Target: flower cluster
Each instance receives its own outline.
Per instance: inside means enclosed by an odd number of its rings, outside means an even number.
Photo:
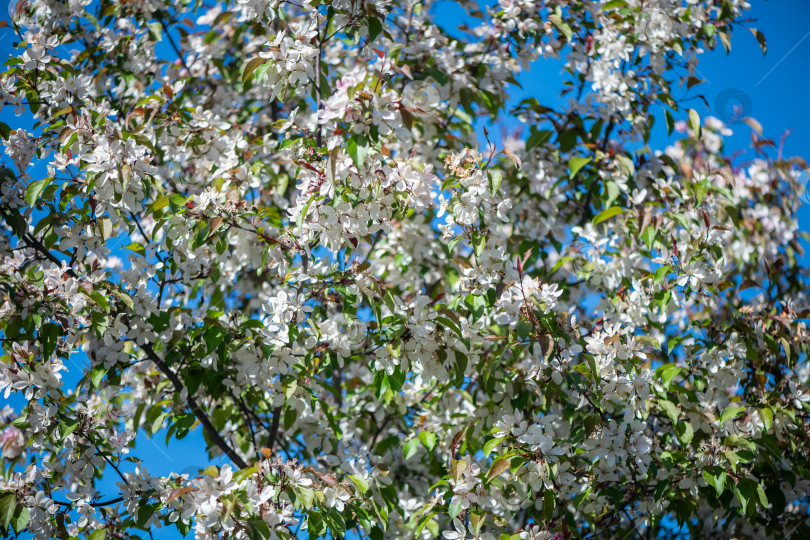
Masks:
[[[37,538],[123,538],[167,528],[202,539],[345,538],[546,539],[659,537],[732,538],[798,537],[806,534],[810,495],[809,271],[803,264],[795,188],[802,159],[787,159],[749,118],[754,145],[744,159],[725,147],[732,131],[719,120],[678,108],[678,85],[695,87],[699,53],[728,43],[748,4],[742,0],[501,0],[485,9],[466,1],[466,33],[447,28],[432,2],[238,0],[216,3],[33,0],[14,7],[15,53],[0,71],[0,109],[17,115],[14,127],[0,122],[4,161],[0,167],[0,394],[10,403],[0,411],[0,533]],[[561,66],[567,99],[557,107],[544,94],[517,101],[514,89],[540,56]],[[188,438],[205,449],[210,462],[177,470],[149,459],[143,443]],[[649,150],[652,119],[662,105],[672,141],[660,151]],[[495,138],[490,126],[521,127]]]

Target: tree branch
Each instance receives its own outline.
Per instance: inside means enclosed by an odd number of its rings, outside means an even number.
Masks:
[[[270,432],[268,436],[267,443],[266,447],[272,451],[277,437],[279,428],[282,406],[277,406],[273,412],[273,417],[270,428]]]
[[[213,442],[240,468],[246,468],[248,465],[223,438],[210,421],[206,414],[199,406],[193,396],[188,395],[187,402],[189,407],[204,428]],[[141,347],[147,355],[173,384],[177,392],[182,392],[184,385],[177,376],[155,352],[151,344],[147,343]],[[20,238],[28,245],[56,264],[61,266],[62,262],[58,259],[36,239],[24,233]],[[4,208],[0,207],[0,215],[11,225],[10,217]],[[66,270],[71,277],[78,278],[78,274],[71,269]],[[273,423],[277,423],[276,417]]]
[[[25,232],[23,234],[18,236],[25,244],[27,246],[35,250],[60,267],[64,261],[61,261],[57,258],[37,239],[33,236]],[[11,217],[4,207],[0,206],[0,214],[14,231],[14,227]],[[71,277],[76,278],[79,276],[70,268],[65,271]]]
[[[226,454],[240,469],[249,467],[248,465],[224,439],[210,421],[206,414],[197,403],[193,396],[189,394],[187,398],[187,402],[189,407],[195,416],[200,422],[207,433],[216,446]],[[151,344],[147,343],[141,347],[150,359],[164,374],[174,386],[177,393],[182,392],[184,386],[178,377],[168,366],[155,352]]]
[[[106,501],[102,501],[94,503],[90,503],[89,506],[96,508],[108,506],[124,501],[124,497],[119,497]],[[74,502],[54,501],[57,504],[64,506],[73,506]]]

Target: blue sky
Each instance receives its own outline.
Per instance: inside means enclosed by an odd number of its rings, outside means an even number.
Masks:
[[[738,29],[732,40],[732,52],[728,56],[721,47],[702,56],[698,74],[707,82],[693,90],[690,95],[704,94],[709,108],[698,97],[687,104],[705,116],[727,117],[735,104],[743,106],[747,114],[759,120],[767,136],[778,142],[783,133],[792,130],[785,144],[785,154],[810,157],[810,107],[806,93],[810,81],[810,3],[806,0],[751,0],[750,18],[757,20],[748,24],[763,32],[768,42],[768,52],[764,56],[754,36],[744,29]],[[160,436],[151,441],[143,436],[138,437],[136,455],[145,461],[146,467],[153,475],[164,475],[171,471],[186,471],[209,464],[201,434],[198,430],[181,441],[172,440],[168,447]],[[541,102],[554,103],[560,84],[560,64],[555,61],[543,61],[534,66],[533,71],[519,77],[523,89],[515,92],[512,97],[516,100],[535,95]],[[735,132],[727,141],[727,152],[748,148],[751,130],[744,124],[731,125]],[[455,26],[464,22],[463,14],[453,2],[445,2],[435,8],[439,21],[447,21]],[[8,28],[0,30],[0,59],[5,60],[13,51],[11,44],[17,37]],[[0,114],[0,120],[13,128],[30,128],[30,120],[14,117],[12,108],[5,108]],[[652,143],[652,147],[661,148],[666,144],[666,133],[662,117],[657,124]],[[75,356],[67,364],[72,372],[67,378],[68,384],[79,377],[85,359]],[[803,206],[799,216],[801,230],[810,230],[810,206]],[[115,495],[114,480],[107,474],[103,484]],[[158,537],[170,539],[181,537],[161,530]],[[11,399],[12,405],[19,409],[24,403],[19,399]],[[38,167],[29,170],[34,178],[44,170]],[[0,163],[9,163],[3,153]]]

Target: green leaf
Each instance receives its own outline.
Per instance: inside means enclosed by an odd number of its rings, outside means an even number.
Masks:
[[[296,224],[298,228],[302,228],[303,222],[309,211],[309,209],[316,197],[312,195],[304,206],[301,212],[296,218]]]
[[[769,430],[773,423],[773,413],[771,409],[766,407],[764,407],[757,410],[763,423],[766,431]]]
[[[378,18],[369,15],[368,20],[369,42],[373,42],[376,37],[381,33],[383,28],[382,23]]]
[[[693,438],[694,434],[694,430],[692,425],[687,421],[679,423],[676,427],[676,431],[678,435],[678,438],[682,444],[688,444]]]
[[[242,81],[243,85],[247,82],[253,73],[256,69],[267,61],[267,59],[257,57],[252,59],[246,63],[245,67],[242,74]]]
[[[620,187],[614,182],[609,180],[605,182],[605,188],[604,205],[609,208],[613,203],[619,196],[621,192]]]
[[[469,295],[465,297],[464,303],[470,310],[473,318],[473,322],[478,320],[482,316],[484,312],[486,307],[486,303],[485,299],[481,296],[477,295]]]
[[[660,350],[660,344],[658,340],[650,336],[644,335],[635,336],[635,341],[652,347]]]
[[[573,32],[570,26],[564,21],[560,15],[556,14],[552,14],[547,17],[554,25],[566,38],[570,42],[573,36]]]
[[[434,320],[447,328],[451,330],[461,339],[463,339],[463,335],[460,329],[456,324],[456,323],[445,317],[436,317]]]
[[[283,149],[291,145],[300,140],[300,138],[296,137],[291,137],[293,138],[288,138],[283,140],[279,146],[279,149]]]
[[[18,534],[29,524],[30,516],[29,509],[23,506],[18,506],[15,511],[14,516],[11,521],[11,525]]]
[[[375,525],[369,532],[369,536],[370,540],[384,540],[384,534],[381,528]],[[416,536],[419,537],[418,533]]]
[[[48,178],[42,180],[31,182],[27,188],[25,194],[25,199],[27,203],[31,206],[35,206],[38,199],[43,190],[51,183],[52,179]]]
[[[662,382],[664,387],[667,387],[672,379],[679,374],[682,368],[674,364],[666,364],[657,368],[655,371],[656,376],[660,378]],[[638,337],[635,338],[638,340]]]
[[[356,167],[360,168],[363,164],[367,155],[368,155],[369,148],[367,139],[361,135],[356,135],[349,139],[346,146],[348,154],[352,159]]]
[[[491,439],[485,443],[483,448],[484,458],[488,457],[492,452],[500,443],[506,439],[506,437],[501,437],[499,438],[495,438]]]
[[[451,519],[457,517],[460,513],[462,509],[461,505],[462,503],[461,497],[455,502],[451,503],[448,510],[448,513]]]
[[[373,384],[374,382],[375,394],[378,400],[382,400],[386,393],[389,389],[389,382],[387,374],[383,371],[379,371],[375,373]]]
[[[735,495],[740,505],[741,510],[744,515],[747,509],[748,502],[748,498],[742,494],[740,490],[737,486],[732,483],[730,488]]]
[[[489,171],[488,173],[490,178],[491,192],[494,197],[497,193],[501,184],[503,176],[500,172],[496,171]]]
[[[383,299],[384,302],[392,314],[396,313],[396,305],[394,299],[393,294],[390,290],[386,290]]]
[[[294,378],[290,377],[282,382],[282,389],[284,392],[285,396],[289,401],[295,393],[295,392],[298,387],[298,381]]]
[[[233,474],[233,481],[237,483],[242,483],[243,480],[249,476],[256,473],[257,471],[256,467],[250,467],[245,469],[241,469]],[[195,418],[192,413],[191,417]]]
[[[110,309],[109,301],[103,292],[97,290],[93,290],[86,294],[100,307],[107,313],[109,313]]]
[[[450,80],[447,75],[438,69],[433,68],[433,69],[428,70],[428,75],[432,77],[442,86],[444,86],[448,84]]]
[[[783,337],[779,340],[785,353],[787,364],[790,365],[791,357],[791,346],[787,339]]]
[[[165,195],[160,197],[153,202],[150,206],[151,212],[155,212],[163,208],[168,206],[170,202],[170,197]]]
[[[96,366],[91,373],[91,381],[94,387],[94,388],[98,388],[103,378],[107,373],[107,369],[103,366]]]
[[[611,218],[624,213],[624,210],[620,207],[613,206],[601,212],[596,216],[594,218],[592,224],[596,225]]]
[[[550,140],[553,131],[543,130],[541,131],[533,131],[529,137],[526,142],[526,150],[527,152],[531,150],[535,147]]]
[[[437,515],[438,515],[438,512],[433,512],[420,518],[414,537],[419,539],[421,536],[420,534],[423,528],[430,522],[435,524],[435,520],[431,519]],[[457,506],[460,513],[460,500]],[[428,527],[429,531],[431,528],[429,525]],[[451,508],[452,511],[452,505]]]
[[[145,247],[141,244],[136,242],[132,242],[123,248],[128,249],[142,256],[145,256]]]
[[[699,139],[700,137],[700,132],[701,126],[700,117],[697,111],[693,109],[690,109],[689,112],[690,126],[695,135]]]
[[[589,435],[595,432],[601,421],[599,414],[593,414],[585,417],[584,422],[583,422],[586,434]]]
[[[658,403],[665,412],[670,419],[675,426],[678,420],[679,414],[676,405],[672,402],[668,400],[661,399]]]
[[[182,195],[176,193],[169,196],[169,203],[173,210],[177,210],[185,206],[189,199]]]
[[[153,144],[145,135],[141,133],[123,132],[122,134],[125,138],[129,139],[133,139],[141,145],[147,147],[152,153],[156,152]]]
[[[160,42],[162,38],[162,30],[161,23],[157,21],[152,21],[154,22],[145,23],[149,30],[150,36],[153,40],[151,41]]]
[[[151,433],[154,434],[158,432],[161,428],[167,415],[159,414],[152,423],[151,428]]]
[[[392,392],[397,393],[400,391],[407,377],[407,373],[398,367],[396,367],[393,374],[388,376],[389,381],[389,385]]]
[[[764,55],[767,51],[767,42],[765,37],[763,33],[757,29],[753,28],[749,28],[749,29],[755,37],[760,46]]]
[[[641,235],[641,239],[643,240],[645,245],[649,251],[651,251],[655,241],[657,235],[657,231],[653,226],[649,226],[644,229]]]
[[[112,294],[128,307],[130,310],[134,308],[134,301],[130,296],[123,292],[116,289],[112,291]]]
[[[738,405],[733,404],[726,407],[722,412],[719,419],[720,424],[724,424],[725,422],[734,418],[739,414],[744,411],[745,407]]]
[[[510,464],[508,460],[504,458],[497,458],[492,464],[489,471],[487,478],[488,481],[491,481],[502,473],[510,468]]]
[[[435,433],[426,431],[421,431],[418,436],[419,439],[428,451],[432,451],[435,447],[438,439],[437,435]]]
[[[457,460],[451,460],[450,471],[450,476],[457,482],[461,479],[464,472],[467,468],[467,463],[462,459]]]
[[[731,43],[728,34],[725,32],[718,32],[718,36],[720,39],[725,49],[727,54],[730,53],[731,49]]]
[[[107,536],[106,531],[105,529],[98,529],[89,534],[88,539],[89,540],[105,540]]]
[[[654,277],[654,283],[657,284],[661,283],[668,274],[672,271],[672,267],[668,265],[663,265],[656,270]]]
[[[260,517],[254,518],[247,521],[248,531],[248,538],[251,540],[268,540],[271,536],[271,532],[269,527],[265,521]],[[308,524],[310,524],[310,520],[312,520],[314,515],[310,514],[308,517]]]
[[[476,256],[480,257],[486,245],[487,235],[473,232],[472,237],[472,243]]]
[[[555,506],[555,496],[553,490],[547,489],[544,495],[544,510],[546,522],[550,522],[552,519]]]
[[[557,143],[559,147],[559,151],[565,153],[570,151],[576,146],[577,142],[578,135],[576,129],[570,129],[559,133],[557,139]]]
[[[591,161],[592,161],[592,157],[585,157],[575,156],[570,158],[568,163],[569,167],[569,178],[573,179],[582,168]]]
[[[667,128],[667,132],[668,136],[671,135],[674,130],[675,126],[675,121],[672,115],[668,109],[666,109],[665,112],[665,117]]]
[[[58,338],[62,335],[62,329],[60,325],[53,323],[47,323],[42,326],[39,336],[43,347],[43,359],[49,359],[55,350]]]
[[[623,154],[616,154],[615,159],[619,161],[628,176],[632,176],[636,171],[634,162],[631,158]]]
[[[8,530],[16,508],[16,496],[14,492],[7,492],[0,500],[0,522],[5,530]]]
[[[227,332],[226,329],[220,326],[212,326],[204,332],[203,338],[206,344],[206,351],[208,355],[217,348],[224,339]]]
[[[526,321],[520,321],[516,326],[516,331],[520,339],[523,340],[527,339],[531,332],[533,328],[532,324]]]
[[[707,483],[708,484],[715,489],[717,497],[721,496],[723,492],[727,475],[718,467],[710,467],[703,470],[703,476]]]
[[[469,515],[471,527],[470,526],[470,531],[476,534],[479,534],[482,528],[485,523],[486,513],[482,511],[475,511],[470,509]]]
[[[709,187],[707,181],[702,181],[694,184],[695,196],[697,204],[701,205],[705,197],[708,192]]]
[[[98,218],[97,222],[99,229],[99,234],[103,242],[111,238],[113,227],[112,221],[108,217]]]
[[[419,441],[416,437],[406,441],[403,447],[403,459],[407,460],[411,457],[416,454],[417,448]]]
[[[349,475],[349,479],[353,482],[362,493],[368,492],[369,488],[369,484],[367,480],[361,476],[356,474],[352,474],[354,475]]]
[[[757,502],[762,503],[763,498],[767,502],[764,492],[760,496],[761,487],[759,484],[747,478],[740,478],[736,485],[732,484],[730,487],[739,500],[743,514],[753,510]]]
[[[760,504],[765,508],[767,508],[769,503],[768,498],[762,485],[757,483],[756,487],[756,491]]]

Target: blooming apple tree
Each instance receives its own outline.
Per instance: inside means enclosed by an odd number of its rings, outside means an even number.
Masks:
[[[435,3],[409,0],[240,0],[221,2],[146,0],[19,0],[1,31],[16,50],[0,71],[0,106],[21,116],[19,126],[0,125],[4,153],[0,179],[0,391],[8,402],[1,414],[0,532],[24,538],[161,538],[169,528],[199,538],[420,538],[521,540],[638,537],[752,538],[809,536],[810,468],[807,268],[803,267],[795,192],[802,159],[787,158],[753,118],[733,125],[751,132],[752,148],[742,161],[723,146],[730,128],[681,100],[700,90],[697,61],[702,51],[750,38],[744,0],[508,0],[458,3],[467,13],[461,30],[435,19]],[[182,439],[190,434],[205,444],[212,463],[191,474],[152,475],[142,442],[149,438]],[[563,106],[551,106],[543,86],[522,102],[511,98],[523,73],[539,62],[556,62],[563,71]],[[672,143],[658,152],[649,148],[655,121]]]

